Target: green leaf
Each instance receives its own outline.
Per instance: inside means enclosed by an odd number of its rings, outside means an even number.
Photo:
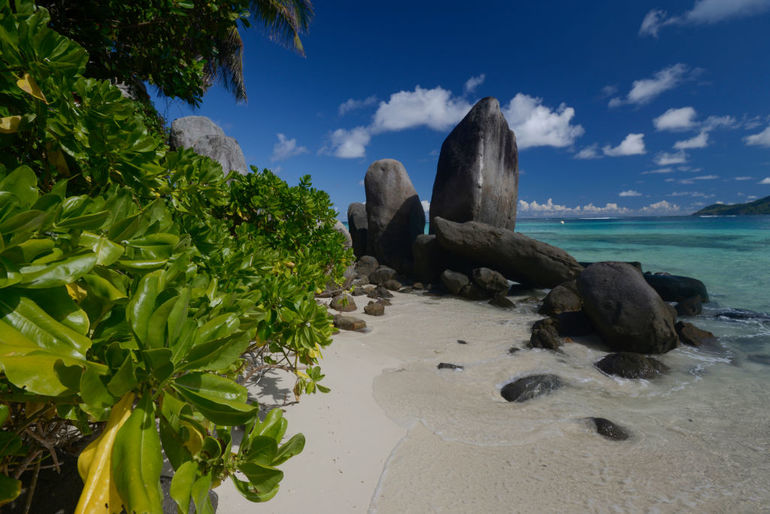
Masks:
[[[247,395],[246,389],[231,380],[211,374],[190,373],[177,378],[173,383],[174,388],[183,398],[189,402],[208,419],[218,425],[231,426],[244,425],[254,420],[258,411],[257,406],[246,403]]]
[[[22,485],[21,481],[12,478],[0,473],[0,506],[1,506],[10,502],[17,498],[20,494]]]
[[[102,301],[106,301],[112,303],[123,300],[127,298],[125,290],[119,289],[114,283],[103,277],[95,273],[88,273],[83,278],[87,286],[89,295],[93,294]]]
[[[218,339],[205,344],[194,346],[187,355],[187,362],[182,365],[179,369],[188,370],[221,370],[228,367],[242,355],[248,347],[250,343],[246,334],[238,334],[226,339]]]
[[[0,233],[5,234],[13,234],[19,232],[32,232],[39,229],[48,216],[46,212],[38,210],[27,210],[14,215],[0,223]]]
[[[120,258],[124,252],[124,247],[116,243],[103,236],[99,236],[89,232],[83,232],[80,237],[80,246],[88,248],[97,255],[97,265],[104,266],[110,266]]]
[[[123,362],[116,373],[115,373],[107,384],[107,388],[112,395],[116,397],[121,397],[126,393],[134,389],[138,384],[135,374],[135,369],[132,356],[129,352],[126,356]]]
[[[262,465],[268,466],[272,465],[278,451],[278,445],[274,438],[263,436],[257,436],[248,440],[248,450],[245,455],[246,460]]]
[[[64,229],[69,230],[73,230],[77,229],[84,230],[95,230],[100,228],[105,222],[109,214],[108,210],[94,213],[63,219],[56,223],[55,227],[60,230]]]
[[[176,503],[178,507],[178,512],[186,513],[189,512],[190,501],[192,492],[192,488],[198,475],[198,464],[193,461],[187,461],[182,464],[175,472],[170,485],[169,493],[171,497]]]
[[[55,288],[26,290],[24,294],[57,321],[83,335],[86,336],[90,327],[90,322],[85,311],[77,305],[70,296],[65,287],[57,287]]]
[[[270,463],[274,466],[277,466],[283,463],[290,458],[302,452],[306,442],[303,434],[296,434],[279,448],[274,460]]]
[[[223,338],[232,334],[238,329],[240,322],[237,315],[233,313],[229,313],[218,316],[204,324],[198,331],[198,335],[196,338],[196,345],[205,343],[214,340]]]
[[[138,402],[129,418],[117,433],[112,456],[112,474],[121,497],[124,501],[129,512],[162,512],[162,494],[160,486],[160,478],[162,467],[162,456],[159,436],[156,428],[154,404],[151,395],[145,394]]]
[[[33,205],[38,197],[37,178],[32,169],[27,166],[20,166],[13,171],[0,181],[0,191],[7,191],[13,194],[19,200],[21,208],[27,208]]]
[[[249,462],[239,464],[238,469],[248,478],[251,488],[260,498],[258,501],[266,501],[274,496],[278,490],[278,486],[284,475],[282,471],[270,467],[264,466]]]
[[[80,395],[84,402],[93,408],[100,409],[112,406],[118,400],[111,395],[107,387],[101,379],[99,374],[92,368],[87,368],[82,374],[80,380]]]
[[[128,304],[126,313],[129,324],[137,338],[141,343],[146,344],[148,333],[150,317],[155,309],[155,304],[157,297],[161,290],[161,272],[157,271],[144,276],[139,283],[135,292]]]
[[[22,267],[20,271],[22,275],[22,281],[19,285],[19,287],[40,289],[63,286],[74,282],[91,271],[97,263],[97,255],[90,251],[80,253],[62,260],[43,265],[34,265]]]
[[[10,408],[9,406],[4,404],[0,404],[0,427],[2,427],[6,422],[9,418],[10,414]]]
[[[191,494],[198,514],[214,514],[215,511],[210,500],[209,491],[210,493],[212,482],[212,476],[210,472],[196,480],[191,489]]]

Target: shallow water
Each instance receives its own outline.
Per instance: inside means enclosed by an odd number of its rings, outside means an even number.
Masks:
[[[739,308],[770,313],[770,217],[750,218],[678,218],[627,220],[520,221],[516,230],[567,250],[580,261],[616,260],[641,261],[644,269],[693,276],[705,282],[713,299],[702,315],[689,320],[719,337],[718,345],[705,349],[682,347],[658,357],[672,372],[653,381],[608,378],[593,366],[608,352],[597,339],[565,344],[563,353],[524,349],[510,355],[510,346],[525,348],[532,322],[541,317],[521,297],[514,312],[456,299],[400,295],[391,312],[419,313],[425,322],[415,324],[409,341],[393,340],[391,349],[405,364],[376,378],[375,397],[390,417],[410,430],[408,435],[392,453],[370,508],[377,512],[770,512],[770,317],[729,310]],[[517,378],[535,373],[555,373],[563,379],[565,387],[549,395],[519,404],[506,402],[499,394],[500,387]],[[599,436],[585,419],[590,416],[605,417],[628,429],[633,436],[627,441],[610,441]],[[435,369],[438,361],[464,365],[463,371]]]

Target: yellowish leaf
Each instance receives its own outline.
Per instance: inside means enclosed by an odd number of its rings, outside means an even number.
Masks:
[[[66,285],[66,288],[69,295],[74,301],[79,302],[83,300],[87,295],[87,291],[76,283],[71,283]]]
[[[44,103],[48,103],[42,91],[34,79],[29,73],[25,73],[22,78],[17,80],[17,85],[18,87],[32,96],[44,102]]]
[[[12,134],[17,132],[21,120],[21,116],[17,115],[12,116],[8,116],[0,118],[0,133],[5,134]]]

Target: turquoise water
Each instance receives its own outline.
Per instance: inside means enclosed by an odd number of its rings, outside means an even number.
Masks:
[[[526,235],[564,249],[580,261],[620,260],[641,262],[644,270],[654,272],[661,271],[698,278],[705,283],[714,303],[722,307],[739,308],[770,313],[770,216],[745,216],[741,217],[676,217],[597,219],[560,219],[517,220],[516,230]]]

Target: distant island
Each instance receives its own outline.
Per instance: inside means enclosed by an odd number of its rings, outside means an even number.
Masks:
[[[694,213],[693,216],[704,215],[765,215],[770,214],[770,195],[761,199],[756,200],[752,202],[739,204],[714,204],[706,207]]]

